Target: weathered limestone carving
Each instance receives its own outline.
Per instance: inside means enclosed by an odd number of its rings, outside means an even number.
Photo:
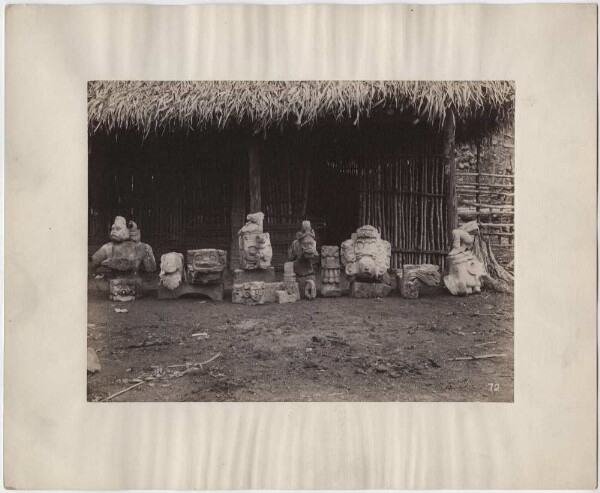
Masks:
[[[159,299],[176,298],[186,294],[203,294],[216,301],[222,301],[224,290],[224,272],[227,262],[227,252],[223,250],[210,249],[187,250],[185,262],[182,254],[173,252],[165,254],[161,258],[160,284],[158,295]]]
[[[271,265],[272,256],[273,256],[269,233],[263,233],[263,224],[264,214],[261,212],[248,214],[247,218],[247,222],[240,230],[238,234],[238,239],[241,268],[245,270],[262,269],[268,269]]]
[[[161,256],[160,272],[159,277],[160,284],[170,291],[172,291],[182,285],[185,280],[184,257],[182,253],[170,252],[172,253],[167,253]]]
[[[291,303],[297,301],[300,297],[299,287],[296,281],[296,275],[294,271],[294,266],[293,262],[286,262],[284,265],[284,290],[278,290],[276,293],[278,303]]]
[[[410,299],[417,299],[419,296],[419,288],[425,285],[430,286],[436,286],[440,284],[441,280],[441,276],[439,270],[439,266],[431,264],[425,264],[417,265],[405,264],[402,269],[402,276],[398,281],[399,286],[402,297]]]
[[[358,229],[356,233],[353,233],[351,239],[344,241],[341,247],[341,260],[345,267],[345,273],[351,279],[350,296],[359,297],[378,297],[387,296],[391,290],[388,271],[390,267],[391,245],[388,241],[382,239],[378,230],[374,226],[366,225]]]
[[[109,285],[111,300],[124,301],[134,300],[136,296],[140,297],[142,284],[138,272],[143,268],[147,272],[154,272],[156,268],[156,261],[150,246],[141,242],[141,233],[135,222],[131,221],[127,224],[125,218],[117,216],[112,226],[110,236],[111,241],[102,246],[92,257],[92,272],[96,272],[100,267],[106,267],[112,271],[112,278]]]
[[[389,279],[387,272],[390,267],[391,249],[391,244],[387,241],[382,239],[378,230],[374,226],[367,225],[358,229],[356,233],[352,234],[351,239],[344,241],[341,248],[341,257],[347,275],[356,279],[363,281],[379,281],[384,282]]]
[[[262,212],[247,214],[247,222],[240,230],[238,234],[238,243],[241,269],[234,269],[232,303],[261,304],[268,302],[275,302],[277,298],[277,291],[284,290],[283,283],[276,282],[275,269],[270,265],[273,255],[269,233],[263,233],[263,224],[264,216]]]
[[[313,266],[313,261],[318,255],[316,245],[316,237],[311,225],[310,221],[306,220],[302,223],[301,231],[296,234],[296,238],[288,250],[288,256],[289,260],[293,261],[293,265],[302,298],[313,300],[316,296],[316,281]]]
[[[227,264],[227,252],[223,250],[210,249],[187,250],[187,275],[190,283],[203,285],[214,283],[222,283],[225,269]]]
[[[448,272],[444,279],[444,283],[449,291],[454,295],[462,295],[481,292],[481,278],[486,275],[485,269],[483,265],[477,258],[472,251],[472,247],[474,242],[474,236],[470,233],[478,234],[479,230],[476,221],[472,221],[452,231],[453,241],[453,247],[446,259]]]
[[[261,305],[265,303],[265,282],[247,282],[242,284],[234,285],[232,293],[232,299],[233,303],[244,303],[247,305]]]
[[[321,296],[326,297],[332,297],[341,296],[342,292],[340,284],[340,271],[339,246],[322,246],[321,251],[321,279],[322,283],[321,290]]]
[[[134,301],[137,295],[139,297],[142,290],[142,282],[140,276],[131,276],[129,277],[117,277],[109,280],[109,298],[113,301]]]

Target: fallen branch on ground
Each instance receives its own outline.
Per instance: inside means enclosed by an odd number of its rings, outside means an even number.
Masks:
[[[454,358],[449,359],[448,361],[453,361],[472,360],[485,359],[496,358],[505,357],[508,355],[506,354],[487,354],[489,355],[470,356]]]
[[[211,358],[209,360],[199,363],[184,364],[172,365],[167,366],[167,368],[174,368],[183,367],[185,368],[202,366],[205,365],[222,356],[222,353],[219,352]]]
[[[145,383],[146,383],[146,381],[142,381],[131,386],[118,392],[113,394],[102,400],[102,402],[106,402],[128,391]]]

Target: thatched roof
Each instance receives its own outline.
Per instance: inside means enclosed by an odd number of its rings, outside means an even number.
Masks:
[[[90,133],[109,132],[119,129],[134,129],[145,134],[183,129],[188,130],[200,130],[212,127],[222,129],[238,125],[246,125],[257,131],[290,124],[309,126],[326,120],[349,121],[355,124],[377,112],[395,110],[411,112],[433,125],[441,125],[448,109],[452,109],[459,120],[468,123],[485,120],[494,124],[513,119],[515,90],[513,82],[499,81],[476,82],[456,81],[178,81],[93,81],[88,84],[88,112]]]

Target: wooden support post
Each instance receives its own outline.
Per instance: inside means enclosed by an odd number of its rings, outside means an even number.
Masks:
[[[452,237],[452,230],[458,227],[457,203],[456,194],[456,174],[455,151],[455,118],[452,110],[447,110],[444,124],[443,135],[443,153],[444,163],[445,185],[444,194],[446,198],[447,213],[446,216],[448,245],[451,245]]]
[[[258,142],[251,140],[249,148],[249,182],[250,204],[250,213],[261,212],[261,172]]]

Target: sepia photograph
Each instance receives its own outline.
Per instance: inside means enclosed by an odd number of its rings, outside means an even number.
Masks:
[[[515,85],[513,81],[338,81],[109,81],[88,82],[88,166],[87,399],[91,402],[173,401],[402,402],[514,402],[514,383],[515,125]]]

